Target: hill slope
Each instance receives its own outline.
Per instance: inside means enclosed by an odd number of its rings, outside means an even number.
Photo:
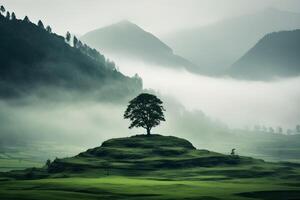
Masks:
[[[247,197],[257,199],[270,199],[274,200],[291,199],[299,199],[299,174],[300,165],[291,163],[270,163],[247,157],[231,156],[208,151],[195,149],[191,143],[186,140],[169,136],[153,135],[149,136],[143,135],[131,136],[133,137],[112,139],[104,142],[101,146],[86,151],[74,157],[54,160],[48,167],[30,169],[0,173],[0,196],[6,199],[76,199],[80,197],[84,199],[150,199],[154,200],[161,199],[210,199],[217,200],[234,199],[243,200]]]
[[[149,136],[142,135],[132,136],[134,137],[113,139],[106,141],[99,147],[92,149],[90,149],[72,158],[60,159],[53,162],[50,167],[50,172],[54,172],[56,173],[66,171],[84,171],[99,168],[105,168],[109,165],[109,168],[121,170],[126,174],[129,171],[155,171],[159,169],[170,169],[185,168],[201,166],[211,166],[229,164],[234,164],[240,161],[224,155],[204,150],[196,150],[191,143],[186,140],[170,136],[153,135]]]
[[[210,25],[198,27],[191,29],[182,31],[168,35],[163,38],[166,43],[171,46],[174,51],[188,59],[200,67],[204,71],[209,74],[222,74],[236,61],[250,49],[261,38],[268,33],[276,31],[287,30],[293,30],[300,27],[300,13],[295,13],[282,11],[270,8],[254,14],[237,17],[221,21]]]
[[[172,49],[165,44],[156,37],[150,33],[145,31],[138,26],[130,22],[125,20],[115,24],[92,31],[87,33],[81,37],[82,40],[91,46],[96,48],[106,53],[111,54],[117,56],[125,57],[129,59],[135,59],[143,61],[147,63],[156,64],[173,67],[184,67],[189,70],[195,70],[198,68],[187,60],[177,55],[173,54]]]
[[[137,135],[133,137],[112,139],[104,142],[100,147],[93,148],[81,153],[76,156],[62,159],[56,159],[50,164],[48,168],[34,169],[29,169],[21,171],[14,171],[2,174],[6,177],[21,179],[33,178],[58,177],[62,176],[66,177],[73,176],[77,177],[85,176],[94,177],[105,176],[107,173],[116,175],[129,176],[159,176],[167,178],[170,174],[177,173],[177,178],[190,176],[189,174],[193,172],[194,176],[203,171],[208,169],[213,170],[205,173],[213,175],[225,176],[229,178],[245,177],[266,176],[279,175],[277,169],[286,166],[272,163],[267,163],[261,160],[255,159],[248,157],[226,155],[206,150],[198,150],[188,141],[180,138],[169,136],[153,135],[149,136],[143,135]],[[166,174],[161,174],[163,170]],[[286,172],[281,172],[282,176]]]
[[[230,70],[230,74],[236,77],[242,78],[263,80],[272,78],[277,77],[281,77],[296,76],[300,75],[300,30],[296,30],[292,31],[284,31],[272,33],[265,36],[251,49],[242,57],[234,64]]]
[[[105,57],[99,54],[97,58],[89,56],[79,49],[72,47],[65,42],[63,37],[50,33],[43,28],[37,26],[29,21],[21,20],[9,20],[0,15],[0,57],[1,61],[0,74],[0,97],[12,97],[33,92],[39,88],[62,88],[74,91],[97,91],[98,95],[103,95],[113,94],[120,97],[141,89],[141,83],[139,80],[127,77],[117,71],[106,62]]]

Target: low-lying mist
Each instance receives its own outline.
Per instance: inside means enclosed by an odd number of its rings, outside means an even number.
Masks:
[[[68,91],[56,91],[55,95],[62,94],[69,97],[64,100],[62,96],[55,99],[47,98],[43,98],[36,96],[29,96],[15,100],[5,100],[0,101],[0,142],[0,147],[19,146],[42,142],[53,143],[60,147],[67,146],[77,146],[73,153],[78,153],[78,148],[83,150],[95,146],[99,146],[104,141],[111,138],[120,137],[125,137],[137,134],[144,134],[146,130],[140,129],[128,130],[129,122],[122,118],[128,102],[114,102],[100,101],[93,98],[93,94],[89,99],[86,95],[81,101],[79,96],[74,96],[75,100],[70,100],[71,94],[67,95]],[[172,135],[183,137],[192,140],[196,146],[200,143],[196,141],[204,141],[208,144],[213,141],[215,136],[223,137],[227,130],[226,126],[216,121],[212,120],[200,111],[188,111],[179,103],[173,98],[167,96],[158,94],[163,101],[167,112],[165,113],[167,121],[162,123],[159,127],[153,129],[153,133],[157,134]],[[65,151],[71,151],[66,148]]]
[[[220,120],[231,127],[253,127],[255,124],[275,127],[280,126],[287,128],[293,128],[300,123],[300,86],[300,77],[285,79],[278,79],[271,82],[235,80],[228,77],[219,77],[219,78],[196,75],[183,70],[172,70],[171,67],[162,67],[146,64],[142,62],[137,62],[122,60],[118,60],[121,72],[130,75],[137,73],[143,78],[144,88],[151,88],[157,91],[163,95],[168,95],[176,99],[189,110],[201,110],[206,114],[212,118]]]
[[[154,134],[172,135],[188,139],[198,148],[227,153],[233,148],[237,148],[239,153],[264,158],[261,154],[266,153],[272,155],[274,144],[289,147],[293,141],[298,139],[272,134],[253,134],[244,130],[236,131],[231,128],[239,128],[247,126],[252,127],[256,124],[275,127],[280,126],[287,128],[293,127],[300,122],[299,103],[300,97],[299,78],[280,80],[269,82],[252,82],[235,80],[228,78],[216,78],[194,75],[182,70],[174,70],[170,67],[165,68],[140,62],[130,62],[119,60],[120,71],[130,76],[138,73],[143,79],[144,87],[155,93],[163,100],[166,111],[166,122],[162,122],[160,126],[153,129]],[[95,94],[69,92],[64,89],[42,88],[43,95],[37,95],[31,94],[15,100],[6,99],[0,101],[0,150],[6,146],[14,146],[26,148],[33,143],[41,145],[45,143],[51,143],[55,144],[48,153],[55,156],[72,155],[91,147],[100,146],[102,142],[108,139],[118,137],[126,137],[132,135],[145,133],[144,129],[128,129],[129,121],[123,119],[123,115],[129,100],[135,96],[118,101],[111,101],[95,98]],[[283,155],[275,155],[271,159],[281,159],[281,156],[285,158],[290,155],[289,150]],[[298,142],[292,145],[298,147]]]

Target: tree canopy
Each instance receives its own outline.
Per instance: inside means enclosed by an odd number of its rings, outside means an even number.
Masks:
[[[150,135],[151,129],[156,126],[160,124],[161,121],[165,121],[164,115],[163,111],[165,111],[164,107],[162,106],[163,102],[157,97],[154,95],[146,93],[142,93],[130,101],[128,106],[124,114],[124,118],[126,119],[130,119],[131,121],[129,128],[137,127],[141,127],[147,130],[147,135]]]

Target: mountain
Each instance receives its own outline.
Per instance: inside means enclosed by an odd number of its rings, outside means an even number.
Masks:
[[[180,31],[163,37],[164,41],[177,53],[188,59],[200,67],[200,69],[208,74],[223,74],[226,70],[252,47],[260,39],[265,35],[271,32],[286,30],[292,30],[300,28],[300,14],[291,12],[282,11],[272,8],[270,8],[256,13],[232,18],[221,21],[208,25]]]
[[[123,57],[130,59],[134,59],[146,62],[147,63],[156,64],[169,67],[174,67],[178,68],[183,67],[187,69],[192,71],[197,70],[196,66],[187,60],[177,55],[173,54],[172,49],[165,44],[152,34],[143,30],[143,29],[136,25],[130,22],[125,20],[115,24],[92,31],[87,33],[81,37],[81,40],[89,45],[114,56]]]
[[[97,97],[105,98],[116,97],[123,97],[133,92],[141,90],[142,84],[138,78],[129,78],[117,71],[112,63],[106,61],[105,57],[98,52],[86,46],[73,47],[66,43],[64,38],[48,31],[44,27],[35,25],[28,20],[8,19],[0,15],[0,58],[1,62],[0,73],[0,95],[2,98],[15,97],[20,95],[33,93],[39,90],[45,95],[52,90],[63,89],[72,92],[80,91],[86,94],[90,92],[94,93]]]
[[[229,71],[232,76],[241,78],[262,80],[275,78],[278,77],[283,77],[300,76],[300,29],[292,31],[285,31],[270,33],[265,36],[252,48],[243,56],[235,63]]]

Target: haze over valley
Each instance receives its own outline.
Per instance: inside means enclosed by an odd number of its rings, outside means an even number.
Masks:
[[[106,12],[92,12],[93,6],[98,5],[120,9],[122,4],[116,4],[95,2],[88,4],[81,1],[67,6],[67,11],[61,14],[65,21],[66,26],[62,27],[60,18],[51,13],[40,13],[41,2],[35,2],[31,9],[25,4],[14,1],[3,1],[9,11],[15,11],[16,19],[1,17],[1,43],[0,50],[2,58],[0,90],[1,148],[15,148],[16,144],[26,147],[32,142],[42,141],[51,144],[66,143],[65,148],[60,155],[68,155],[91,146],[96,146],[108,138],[136,134],[142,130],[128,130],[122,114],[130,99],[142,92],[154,93],[164,100],[167,111],[166,122],[152,131],[162,134],[172,134],[193,140],[194,145],[200,148],[214,149],[227,154],[231,148],[236,147],[245,155],[255,155],[272,160],[285,160],[294,159],[298,154],[290,156],[288,152],[278,156],[275,150],[262,150],[256,146],[269,145],[270,140],[279,145],[285,135],[288,143],[298,136],[300,90],[298,86],[300,82],[299,39],[299,12],[292,1],[282,8],[280,1],[269,1],[261,4],[254,0],[247,9],[239,3],[224,8],[222,12],[216,12],[215,4],[201,2],[212,12],[204,12],[195,18],[197,12],[190,6],[199,4],[190,0],[185,7],[192,12],[181,19],[175,16],[169,19],[169,23],[156,17],[151,20],[146,12],[142,19],[131,12],[133,7],[124,7],[124,13],[104,21],[105,16],[112,16]],[[157,2],[147,4],[152,8],[157,6],[162,10],[166,2],[158,6]],[[85,14],[87,18],[77,14],[82,9],[92,11]],[[183,3],[178,1],[171,10],[175,12],[178,5]],[[46,153],[54,158],[54,150]],[[158,15],[162,18],[167,14],[162,12]],[[46,4],[52,8],[54,2]]]
[[[41,199],[58,200],[96,199],[145,200],[229,200],[233,199],[296,200],[300,195],[300,12],[300,2],[296,0],[144,0],[71,0],[0,0],[0,199],[10,200]]]
[[[244,14],[236,8],[246,9],[237,3],[235,8],[225,7],[222,16],[207,14],[206,18],[189,21],[188,27],[183,24],[172,24],[169,31],[159,32],[159,24],[150,26],[150,22],[147,17],[142,21],[129,12],[132,8],[126,7],[124,13],[107,21],[99,18],[99,26],[89,17],[99,13],[89,13],[87,18],[91,20],[93,27],[80,29],[76,28],[67,30],[60,26],[60,20],[50,13],[42,14],[38,12],[40,3],[35,2],[34,10],[22,3],[17,6],[15,1],[4,1],[8,8],[13,7],[18,18],[28,12],[30,21],[45,18],[44,22],[51,22],[53,31],[64,32],[69,31],[72,38],[74,33],[80,42],[76,44],[77,50],[73,49],[73,39],[67,42],[59,35],[42,32],[31,23],[27,25],[22,22],[6,21],[1,22],[1,30],[6,36],[1,38],[2,43],[1,52],[7,55],[3,61],[5,65],[1,73],[1,99],[2,138],[9,138],[5,144],[40,139],[56,141],[58,137],[67,137],[70,143],[77,141],[82,145],[80,138],[87,134],[85,146],[95,145],[105,139],[131,133],[126,128],[126,124],[122,118],[122,113],[129,99],[144,89],[155,93],[165,100],[169,120],[156,131],[195,138],[195,144],[203,145],[203,139],[207,137],[223,137],[238,130],[255,132],[254,127],[258,126],[275,129],[283,128],[283,133],[297,133],[296,128],[300,121],[299,106],[300,95],[299,82],[299,52],[298,41],[300,37],[299,29],[299,15],[293,3],[286,4],[285,10],[281,10],[280,3],[273,1],[262,5],[254,1]],[[207,142],[206,148],[218,146],[221,151],[226,152],[230,147],[221,148],[217,141]],[[276,47],[277,41],[272,40],[271,36],[282,34],[281,45]],[[77,12],[80,5],[86,5],[85,9],[92,9],[91,4],[81,4],[69,5]],[[85,28],[84,18],[73,17]],[[277,49],[279,53],[270,54],[267,49]],[[66,24],[71,28],[75,25],[67,18]],[[182,118],[178,120],[173,114],[181,112]],[[63,115],[65,119],[63,124],[57,117]],[[14,121],[18,121],[17,126],[10,126]],[[209,10],[213,4],[205,4]],[[22,49],[10,48],[19,45]],[[270,33],[274,31],[285,31],[287,32]],[[28,54],[18,54],[19,50]],[[175,127],[179,121],[185,122]],[[110,15],[104,12],[102,17]],[[269,38],[269,42],[264,42],[265,38]],[[111,4],[102,3],[107,7]],[[44,127],[42,133],[39,127]],[[66,15],[72,14],[67,10]],[[47,108],[50,103],[51,111]]]

